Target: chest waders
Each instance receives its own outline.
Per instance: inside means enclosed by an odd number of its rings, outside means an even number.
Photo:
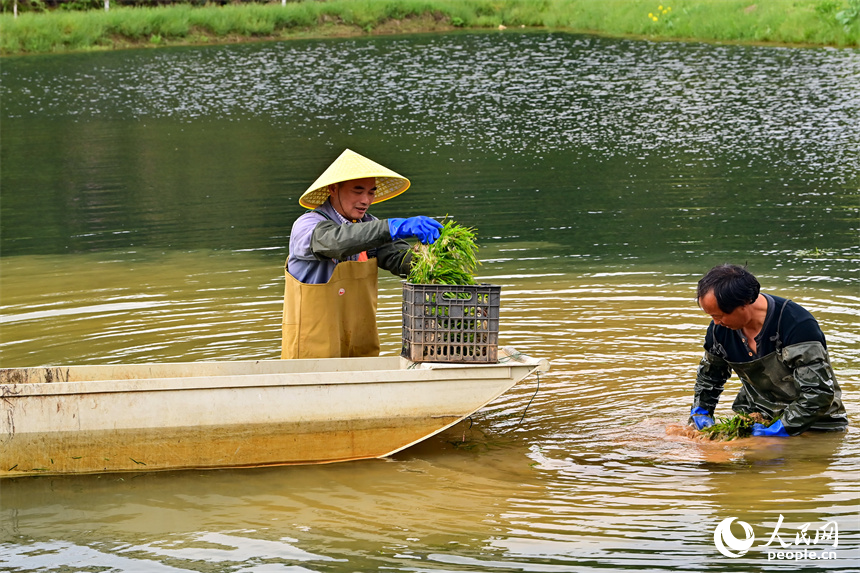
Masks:
[[[781,339],[781,319],[789,301],[786,301],[780,313],[776,330],[774,352],[755,360],[747,362],[734,362],[726,360],[727,353],[721,344],[715,341],[712,352],[723,359],[740,378],[742,386],[732,406],[732,410],[742,413],[760,413],[771,419],[781,417],[783,425],[820,430],[841,430],[848,424],[839,389],[825,349],[820,343],[804,343],[783,347]],[[801,377],[800,369],[805,369]]]
[[[378,288],[378,272],[376,258],[363,261],[348,261],[337,264],[330,280],[322,284],[303,284],[286,271],[286,281],[282,330],[282,359],[356,357],[378,356],[380,348],[376,319]]]

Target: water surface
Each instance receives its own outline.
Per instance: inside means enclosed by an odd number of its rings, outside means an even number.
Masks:
[[[530,377],[469,420],[388,460],[322,466],[18,479],[0,483],[0,564],[12,571],[388,571],[799,570],[822,562],[767,559],[776,525],[787,550],[834,551],[825,568],[844,572],[860,569],[860,442],[857,431],[711,445],[667,434],[666,427],[686,422],[707,319],[695,305],[695,282],[711,265],[747,262],[768,292],[793,298],[821,321],[852,423],[857,424],[860,367],[858,206],[860,127],[860,54],[855,50],[798,49],[620,41],[562,34],[492,33],[292,42],[4,59],[2,70],[2,145],[0,149],[0,366],[19,366],[277,358],[284,265],[291,222],[303,212],[296,198],[346,146],[412,178],[409,192],[373,208],[377,216],[446,215],[479,230],[482,281],[502,285],[500,344],[552,361],[550,373]],[[396,354],[400,347],[400,282],[393,276],[381,276],[379,319],[383,354]],[[726,558],[714,547],[713,528],[728,516],[750,523],[758,541],[745,557]],[[804,524],[813,532],[830,521],[839,524],[838,544],[794,545]],[[727,415],[739,382],[730,380],[717,414]]]

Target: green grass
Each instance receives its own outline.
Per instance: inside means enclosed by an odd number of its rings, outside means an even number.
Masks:
[[[704,41],[860,47],[860,0],[683,0],[665,2],[645,0],[305,0],[266,4],[250,3],[195,7],[185,3],[162,7],[117,7],[110,10],[26,12],[13,19],[10,1],[1,0],[4,13],[0,15],[0,54],[59,52],[139,46],[189,44],[205,42],[233,42],[265,38],[270,39],[421,32],[461,28],[476,29],[537,28],[659,40],[688,39]]]

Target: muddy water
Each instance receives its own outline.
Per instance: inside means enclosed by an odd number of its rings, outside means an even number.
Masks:
[[[658,271],[538,275],[518,274],[512,261],[502,261],[485,280],[504,286],[500,343],[552,361],[551,372],[529,378],[469,420],[389,460],[322,466],[5,480],[2,484],[3,562],[13,570],[34,571],[68,562],[79,570],[154,571],[359,571],[383,569],[409,571],[576,571],[596,568],[661,570],[698,565],[741,571],[760,566],[791,571],[795,564],[768,562],[767,547],[755,547],[744,557],[731,560],[715,551],[712,530],[721,519],[735,517],[753,526],[759,546],[766,544],[782,515],[781,538],[790,545],[805,523],[813,530],[835,520],[839,528],[839,547],[821,542],[806,549],[835,551],[835,571],[857,568],[857,510],[860,443],[856,429],[844,434],[811,434],[785,440],[753,438],[729,443],[709,443],[671,435],[667,427],[685,423],[706,320],[691,300],[696,276]],[[145,279],[116,285],[114,301],[81,300],[80,284],[65,282],[66,295],[38,291],[41,281],[28,282],[29,316],[4,325],[4,345],[18,332],[32,338],[16,342],[47,356],[60,350],[78,355],[76,362],[120,361],[276,357],[281,287],[266,258],[213,256],[206,259],[207,279],[201,280],[195,257],[163,263],[160,273],[111,261],[101,263]],[[860,413],[854,400],[860,381],[860,331],[856,318],[860,302],[851,293],[779,284],[823,321],[851,419]],[[384,354],[399,351],[399,283],[393,278],[382,278],[380,323]],[[729,415],[729,399],[739,387],[734,379],[717,414]]]
[[[0,366],[20,366],[278,358],[285,249],[300,192],[347,145],[413,178],[409,193],[373,208],[378,217],[426,214],[476,226],[482,241],[480,280],[502,286],[500,344],[552,361],[551,372],[528,378],[469,420],[388,460],[322,466],[20,479],[0,481],[0,566],[11,571],[251,572],[708,570],[727,571],[818,569],[823,556],[830,571],[860,570],[860,433],[860,294],[857,289],[859,58],[858,52],[616,41],[558,34],[452,34],[443,36],[288,43],[3,60],[0,192]],[[712,264],[747,261],[768,292],[792,298],[812,311],[822,324],[852,424],[848,433],[708,443],[667,433],[666,428],[686,422],[706,320],[694,303],[694,283]],[[400,282],[381,277],[379,320],[383,354],[400,349]],[[714,530],[727,517],[749,524],[755,544],[743,557],[723,556],[715,545]],[[733,378],[717,411],[726,416],[739,383]]]

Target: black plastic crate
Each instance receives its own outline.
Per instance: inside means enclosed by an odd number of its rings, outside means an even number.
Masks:
[[[414,362],[485,363],[498,363],[498,335],[501,285],[444,285],[403,283],[403,323],[402,356]]]

